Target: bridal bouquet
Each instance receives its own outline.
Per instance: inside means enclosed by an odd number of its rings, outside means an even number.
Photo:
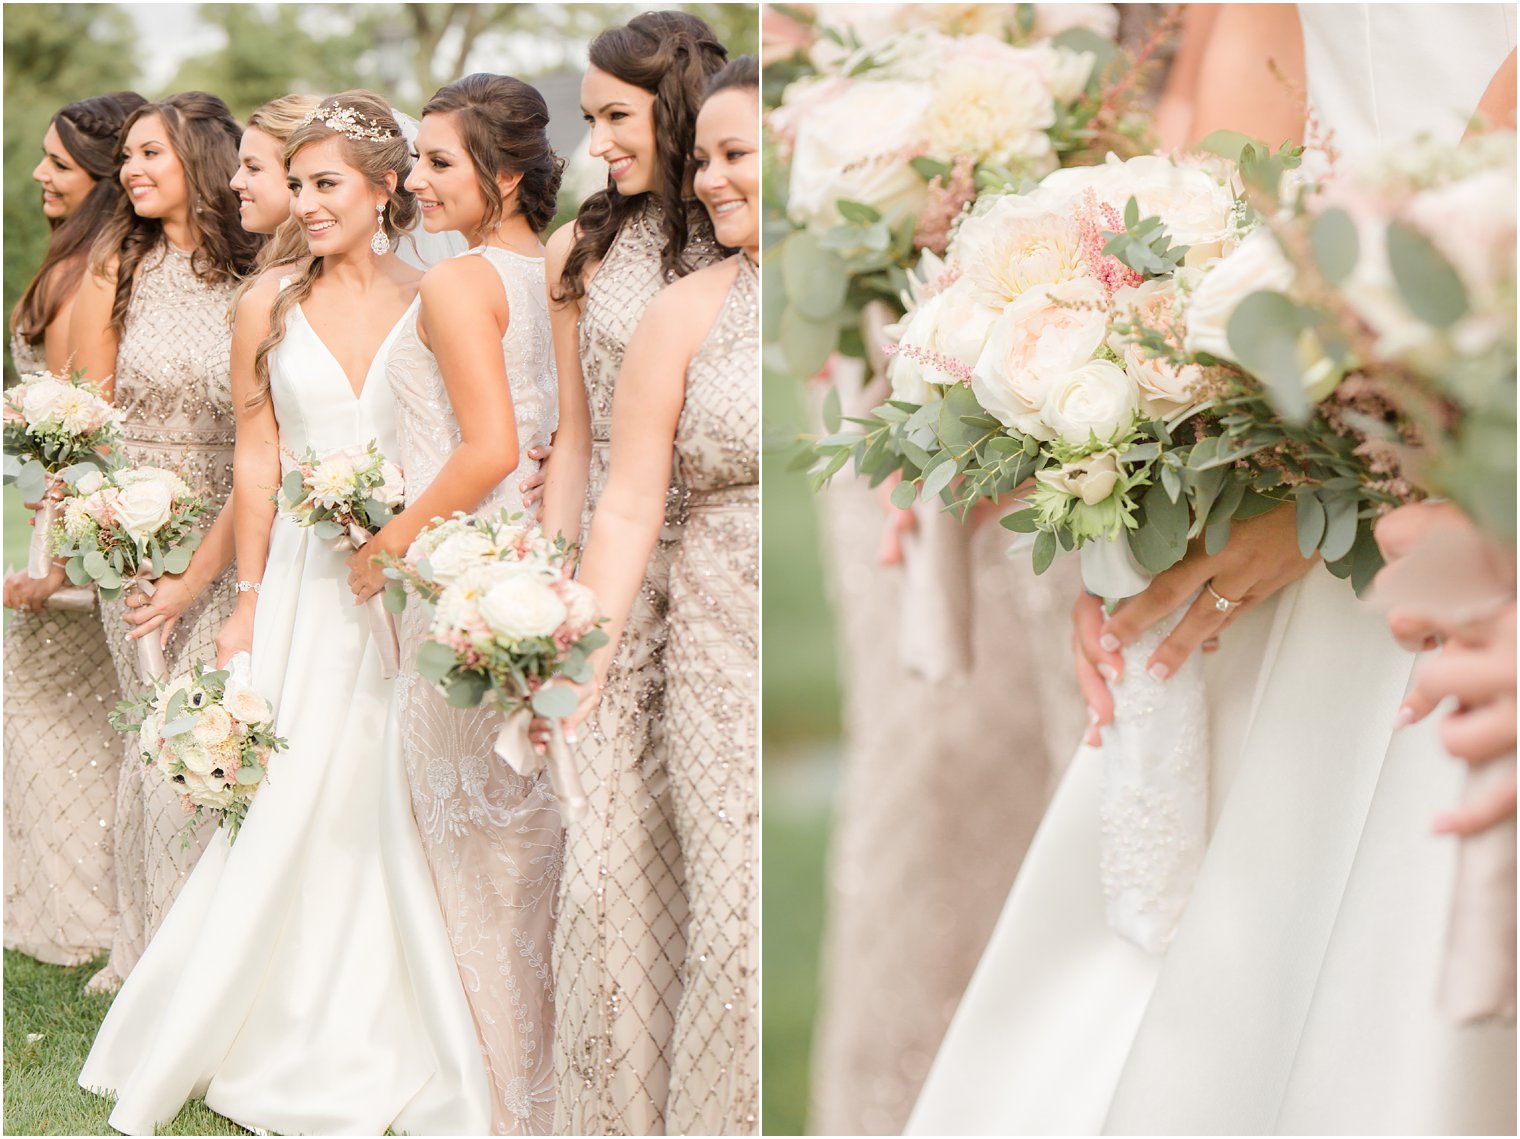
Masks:
[[[154,592],[153,579],[164,573],[184,573],[202,537],[196,528],[209,504],[172,471],[149,466],[125,467],[106,472],[78,464],[62,473],[66,492],[51,532],[53,549],[66,560],[67,578],[78,587],[93,581],[103,598],[115,598],[123,591],[136,589],[150,595]],[[162,678],[166,668],[162,647],[156,635],[135,639],[139,668],[145,684]]]
[[[294,467],[284,475],[279,494],[279,505],[298,526],[311,528],[315,536],[340,551],[359,550],[394,516],[395,510],[405,500],[402,470],[386,459],[373,439],[362,447],[345,448],[320,456],[311,448],[294,460]],[[388,680],[398,674],[399,648],[393,620],[377,594],[366,605],[374,640],[381,654],[382,676]]]
[[[1123,58],[1113,38],[1118,20],[1098,6],[1078,5],[1085,21],[1068,21],[1054,5],[989,6],[977,19],[945,19],[963,10],[899,5],[888,27],[863,35],[859,16],[848,9],[820,11],[809,67],[792,82],[767,117],[776,185],[785,186],[785,202],[777,204],[795,231],[777,247],[784,300],[777,335],[787,367],[796,374],[813,375],[836,347],[860,355],[855,331],[862,305],[875,297],[893,304],[921,255],[944,253],[954,222],[982,195],[1027,187],[1058,167],[1091,162],[1110,150],[1127,155],[1142,152],[1148,123],[1138,104],[1143,68],[1160,37],[1133,59]]]
[[[391,559],[386,573],[397,582],[386,595],[393,611],[404,605],[406,586],[428,607],[431,624],[417,652],[417,669],[456,707],[475,707],[489,694],[507,715],[494,747],[520,774],[531,774],[541,766],[526,736],[534,713],[554,723],[574,711],[577,702],[571,689],[547,683],[560,676],[580,684],[591,680],[590,653],[608,643],[595,595],[568,576],[569,552],[562,542],[551,542],[535,527],[504,511],[500,515],[482,517],[459,514],[420,535],[404,559]],[[556,729],[550,774],[569,818],[578,817],[587,804],[572,761]]]
[[[49,534],[57,515],[57,501],[62,489],[62,473],[69,468],[107,470],[106,452],[120,440],[121,415],[80,372],[66,378],[47,372],[27,374],[4,395],[4,482],[13,484],[24,500],[38,502],[28,556],[28,576],[39,579],[49,575]]]
[[[137,701],[121,701],[110,717],[112,726],[125,733],[136,732],[143,763],[153,767],[180,792],[185,810],[192,816],[181,841],[188,846],[188,833],[207,811],[227,829],[229,842],[235,840],[252,800],[266,774],[271,755],[288,747],[288,741],[272,733],[273,712],[268,702],[248,686],[247,654],[239,654],[226,669],[211,671],[198,661],[189,672],[166,683],[159,681]]]

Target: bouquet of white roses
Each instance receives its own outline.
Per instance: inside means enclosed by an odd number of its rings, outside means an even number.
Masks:
[[[202,537],[196,528],[207,508],[207,501],[172,471],[148,466],[126,467],[106,472],[76,465],[62,473],[67,492],[60,505],[60,518],[52,528],[53,549],[66,560],[67,578],[79,587],[93,580],[103,598],[113,598],[134,588],[150,595],[154,592],[153,579],[164,573],[184,573]],[[145,684],[162,678],[166,665],[158,636],[145,636],[134,641]]]
[[[431,626],[417,653],[417,669],[456,707],[475,707],[489,694],[508,716],[496,740],[496,751],[523,775],[538,770],[539,762],[526,737],[534,713],[555,723],[575,710],[575,698],[568,688],[548,684],[559,676],[581,684],[591,680],[590,654],[608,642],[595,595],[569,577],[570,555],[562,541],[550,542],[535,525],[505,511],[496,516],[457,515],[420,535],[405,559],[391,559],[387,574],[398,583],[387,592],[387,602],[394,610],[405,604],[404,584],[429,607]],[[575,768],[556,729],[550,773],[568,818],[578,818],[586,803]]]
[[[4,395],[4,482],[13,484],[24,500],[38,503],[28,557],[28,575],[38,579],[47,577],[50,562],[48,543],[62,489],[62,473],[71,467],[104,470],[108,467],[106,452],[120,440],[121,415],[80,372],[66,378],[47,372],[27,374]]]
[[[405,498],[402,469],[386,459],[373,439],[362,447],[344,448],[321,456],[311,449],[294,459],[294,467],[283,476],[278,504],[297,525],[311,528],[316,536],[338,550],[357,550],[367,543],[392,517]],[[373,637],[381,655],[382,676],[388,679],[398,674],[399,650],[394,623],[378,594],[366,603]]]
[[[166,683],[159,681],[137,701],[121,700],[111,717],[112,726],[125,733],[136,732],[142,761],[153,767],[181,794],[185,810],[192,816],[187,833],[206,811],[217,817],[233,842],[265,775],[272,754],[287,748],[289,742],[273,733],[273,713],[268,702],[248,686],[248,654],[240,654],[224,669],[211,671],[198,661],[189,672]],[[188,832],[181,841],[188,845]]]
[[[1155,41],[1134,58],[1123,57],[1113,39],[1118,23],[1114,9],[1082,4],[1076,20],[1061,19],[1058,5],[991,5],[970,19],[961,6],[889,5],[862,23],[858,9],[820,9],[809,59],[767,118],[776,177],[767,182],[785,188],[785,200],[776,204],[796,231],[777,247],[785,305],[777,335],[786,364],[795,374],[812,375],[836,347],[859,354],[852,338],[862,305],[875,298],[894,304],[909,271],[924,253],[943,254],[954,222],[980,195],[1025,187],[1059,167],[1093,162],[1112,150],[1128,156],[1143,151],[1149,120],[1139,108],[1140,74]]]

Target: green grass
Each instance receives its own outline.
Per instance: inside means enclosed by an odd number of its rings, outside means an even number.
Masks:
[[[77,1078],[111,998],[85,992],[85,983],[102,962],[70,969],[43,964],[19,953],[5,951],[3,981],[4,1015],[3,1081],[5,1134],[15,1135],[110,1135],[110,1101],[78,1088]],[[159,1135],[241,1135],[249,1133],[205,1107],[201,1101],[191,1101]]]

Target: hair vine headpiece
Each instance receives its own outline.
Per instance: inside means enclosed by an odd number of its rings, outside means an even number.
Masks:
[[[393,127],[382,124],[348,106],[333,104],[320,105],[307,113],[300,122],[303,127],[317,120],[329,129],[356,141],[384,141],[401,137],[401,132]]]

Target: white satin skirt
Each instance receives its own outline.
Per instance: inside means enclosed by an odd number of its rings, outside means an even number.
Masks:
[[[79,1078],[80,1086],[118,1099],[109,1122],[125,1134],[152,1134],[194,1096],[247,1129],[288,1134],[485,1134],[490,1122],[484,1063],[414,823],[400,758],[381,747],[394,684],[383,679],[365,614],[347,592],[344,559],[280,516],[275,523],[253,640],[253,683],[276,707],[275,731],[291,744],[276,756],[233,847],[219,830],[162,926],[113,1003]]]
[[[1430,833],[1433,814],[1459,800],[1465,770],[1441,751],[1432,722],[1391,731],[1415,661],[1394,645],[1380,616],[1354,599],[1347,585],[1320,569],[1235,623],[1206,667],[1212,739],[1211,835],[1204,864],[1171,946],[1150,956],[1107,929],[1098,869],[1101,751],[1082,747],[1049,809],[910,1120],[908,1134],[1086,1134],[1515,1133],[1516,1058],[1514,1025],[1456,1025],[1437,1010],[1436,993],[1454,877],[1455,841]]]

